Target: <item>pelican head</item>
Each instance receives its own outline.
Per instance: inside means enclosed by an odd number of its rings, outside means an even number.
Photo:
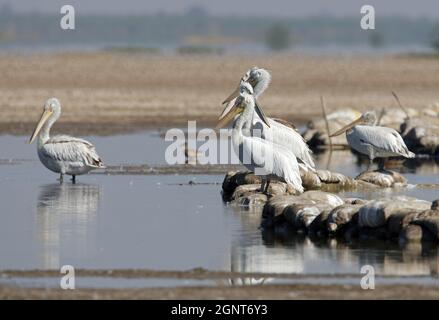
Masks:
[[[268,86],[271,80],[271,76],[269,72],[265,69],[256,67],[253,67],[247,72],[243,78],[243,80],[251,84],[256,94],[257,95],[261,94]]]
[[[234,99],[226,108],[223,113],[216,127],[218,129],[223,127],[226,125],[238,115],[242,113],[247,108],[254,108],[256,103],[253,93],[253,88],[247,82],[242,82],[242,84],[240,87],[240,93],[238,97]],[[270,127],[269,123],[265,116],[261,117],[261,118],[264,123],[269,127]]]
[[[329,136],[332,137],[337,136],[349,130],[355,126],[358,125],[367,125],[372,126],[376,124],[377,120],[377,119],[376,115],[374,111],[368,111],[364,113],[363,113],[360,117]]]
[[[256,96],[262,93],[268,86],[271,80],[271,75],[267,70],[255,66],[247,71],[241,79],[239,85],[235,89],[223,102],[223,104],[227,104],[235,98],[237,97],[240,92],[240,87],[243,82],[249,83],[252,87]]]
[[[254,67],[247,72],[241,80],[238,87],[233,92],[222,104],[226,103],[226,106],[220,116],[219,118],[220,122],[226,115],[234,105],[234,100],[236,100],[238,95],[245,93],[255,96],[255,86],[259,86],[262,82],[258,82],[260,78],[269,79],[267,80],[262,80],[266,89],[270,80],[270,74],[265,69],[261,69],[257,67]],[[259,102],[255,101],[255,110],[261,120],[269,127],[268,120]]]
[[[246,83],[248,82],[241,81],[239,88],[239,94],[242,95],[244,94],[249,95],[254,95],[254,90],[250,83]]]
[[[34,141],[44,124],[49,121],[50,125],[54,123],[59,117],[61,112],[61,105],[58,99],[56,98],[49,98],[46,102],[43,109],[43,112],[36,126],[30,139],[29,140],[29,144],[30,144]]]
[[[224,127],[238,115],[242,113],[248,105],[253,104],[254,106],[254,98],[252,94],[253,90],[250,85],[247,84],[246,86],[243,86],[243,90],[238,97],[234,98],[229,104],[224,111],[216,127],[218,129]],[[248,90],[252,93],[249,93],[245,90]]]
[[[261,120],[269,127],[270,127],[268,120],[264,113],[262,109],[254,98],[254,90],[250,83],[243,81],[242,79],[238,88],[238,97],[233,98],[226,106],[220,116],[219,119],[221,121],[227,116],[236,105],[236,103],[239,97],[244,96],[251,96],[251,97],[254,101],[255,106],[255,110]],[[224,125],[226,124],[225,122]]]

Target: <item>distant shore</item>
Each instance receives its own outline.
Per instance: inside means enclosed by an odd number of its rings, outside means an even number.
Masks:
[[[104,135],[158,127],[187,126],[187,120],[197,120],[199,125],[213,126],[222,110],[221,102],[235,87],[246,70],[255,65],[269,69],[273,77],[271,86],[259,100],[269,116],[286,118],[297,124],[321,115],[320,96],[324,94],[329,111],[344,107],[362,110],[396,106],[390,92],[396,91],[405,107],[422,108],[439,100],[439,62],[428,56],[321,57],[296,55],[250,56],[186,55],[172,56],[111,53],[65,53],[61,54],[17,55],[0,55],[0,134],[30,134],[41,111],[42,105],[48,97],[55,96],[61,99],[63,114],[55,130],[83,135],[88,134]]]

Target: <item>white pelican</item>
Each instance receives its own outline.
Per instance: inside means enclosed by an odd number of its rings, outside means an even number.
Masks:
[[[312,152],[301,135],[290,122],[280,119],[267,118],[264,113],[258,101],[255,101],[255,115],[252,122],[252,129],[256,129],[261,133],[260,136],[291,150],[299,162],[299,166],[306,171],[310,169],[314,172],[315,164],[312,156]],[[228,112],[233,105],[233,100],[236,99],[237,95],[244,90],[243,83],[250,84],[254,92],[254,98],[257,99],[267,88],[271,80],[271,74],[266,70],[258,67],[254,67],[248,70],[241,80],[239,85],[235,90],[222,104],[227,104],[219,119],[221,120]],[[267,122],[270,126],[265,125]],[[252,133],[256,132],[253,130]]]
[[[237,116],[234,123],[232,135],[232,141],[235,151],[239,156],[240,161],[249,170],[255,172],[259,169],[263,176],[261,187],[261,192],[267,192],[271,177],[277,177],[282,179],[291,187],[299,192],[303,192],[302,182],[300,176],[298,163],[296,158],[292,151],[278,144],[271,143],[269,140],[257,137],[251,135],[252,120],[255,112],[255,100],[253,96],[253,90],[251,86],[246,83],[248,92],[244,91],[236,98],[233,105],[218,123],[217,128],[221,128]],[[264,123],[268,126],[270,124]]]
[[[55,98],[49,98],[44,105],[43,113],[29,141],[30,145],[38,135],[38,155],[40,160],[47,169],[60,174],[60,181],[63,182],[63,175],[67,174],[72,176],[72,182],[75,183],[76,175],[84,174],[93,169],[100,168],[105,168],[104,164],[91,143],[85,140],[65,135],[60,135],[52,137],[49,136],[51,127],[61,115],[61,106],[59,100]]]
[[[339,135],[345,132],[348,143],[353,149],[369,157],[369,168],[374,158],[383,158],[395,156],[402,156],[408,158],[414,158],[415,154],[408,149],[399,133],[395,130],[391,128],[379,126],[375,126],[377,119],[375,112],[368,111],[362,114],[361,117],[332,134],[331,137]],[[379,169],[384,169],[384,161],[380,161]]]

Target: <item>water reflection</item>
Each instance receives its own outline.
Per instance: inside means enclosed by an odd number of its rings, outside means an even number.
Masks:
[[[101,189],[99,185],[77,184],[72,184],[68,183],[62,184],[53,184],[42,186],[37,203],[37,212],[36,216],[37,234],[38,242],[41,246],[39,250],[41,262],[41,267],[47,269],[58,269],[61,265],[69,263],[69,258],[82,259],[89,258],[94,255],[96,251],[94,239],[96,235],[96,219],[101,196]]]
[[[260,230],[262,207],[248,208],[232,205],[231,213],[238,216],[240,221],[240,229],[233,237],[231,248],[231,265],[230,270],[236,272],[262,273],[337,274],[359,274],[361,267],[366,264],[374,266],[377,275],[390,276],[436,276],[439,272],[439,257],[437,243],[424,242],[403,244],[396,241],[364,240],[346,241],[342,239],[328,238],[311,238],[304,234],[298,233],[288,226],[277,227],[273,230]],[[402,164],[394,163],[391,164],[399,167],[393,170],[404,172],[410,183],[437,183],[436,175],[439,171],[438,160],[432,159],[428,160],[412,159]],[[379,190],[372,192],[341,192],[340,196],[350,197],[354,196],[367,199],[405,194],[422,199],[432,200],[438,197],[436,189],[427,190],[420,188],[408,188]],[[360,158],[353,156],[349,150],[332,152],[330,169],[354,177],[368,164]],[[272,279],[261,279],[245,278],[238,281],[230,281],[229,285],[243,285],[269,283]],[[328,162],[329,152],[317,155],[317,167],[324,167]]]
[[[361,267],[366,264],[374,266],[377,275],[390,276],[434,276],[438,274],[439,268],[439,257],[437,243],[429,242],[422,242],[401,244],[396,241],[364,240],[347,241],[341,238],[314,238],[298,232],[286,225],[267,230],[259,228],[261,210],[251,210],[230,206],[241,221],[242,230],[233,237],[231,249],[231,263],[230,270],[234,272],[247,273],[320,274],[359,274]],[[269,283],[272,279],[262,279],[247,278],[230,281],[229,285],[244,285]]]

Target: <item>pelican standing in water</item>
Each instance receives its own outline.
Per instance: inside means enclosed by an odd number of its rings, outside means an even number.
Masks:
[[[76,179],[76,175],[86,174],[91,170],[99,168],[105,168],[104,164],[91,143],[85,140],[65,135],[61,135],[50,137],[50,130],[53,125],[60,116],[61,112],[61,106],[59,100],[55,98],[49,98],[44,105],[43,113],[29,141],[30,145],[38,135],[38,142],[37,149],[39,158],[45,167],[52,171],[60,174],[60,182],[62,182],[64,174],[72,175],[72,182],[75,183]]]
[[[391,128],[379,126],[375,126],[377,119],[375,112],[369,111],[362,114],[361,117],[332,134],[331,137],[339,135],[345,132],[348,143],[353,149],[369,157],[369,169],[372,162],[375,158],[380,158],[379,170],[384,170],[384,158],[396,156],[402,156],[406,158],[414,158],[415,154],[408,149],[399,133],[395,130]]]
[[[255,100],[255,110],[252,124],[253,134],[255,129],[259,130],[262,138],[266,138],[276,144],[278,144],[290,150],[295,156],[299,162],[299,166],[306,171],[309,169],[315,171],[315,164],[312,156],[312,152],[301,135],[295,128],[293,124],[285,120],[269,118],[266,117],[259,102]],[[271,79],[271,75],[267,70],[253,66],[242,78],[240,84],[230,96],[223,102],[226,106],[219,119],[221,120],[229,111],[239,93],[246,90],[242,83],[247,83],[252,87],[254,94],[254,98],[256,99],[267,89]]]
[[[249,170],[255,172],[256,169],[261,169],[263,176],[261,187],[261,191],[267,193],[271,177],[275,177],[283,179],[289,187],[303,193],[302,181],[300,176],[298,162],[291,150],[262,138],[251,135],[252,120],[255,112],[255,100],[253,94],[253,90],[250,85],[246,84],[246,88],[234,101],[234,103],[228,111],[218,123],[217,128],[221,128],[234,119],[232,138],[232,142],[242,164]],[[262,118],[266,126],[270,126],[266,119]]]

